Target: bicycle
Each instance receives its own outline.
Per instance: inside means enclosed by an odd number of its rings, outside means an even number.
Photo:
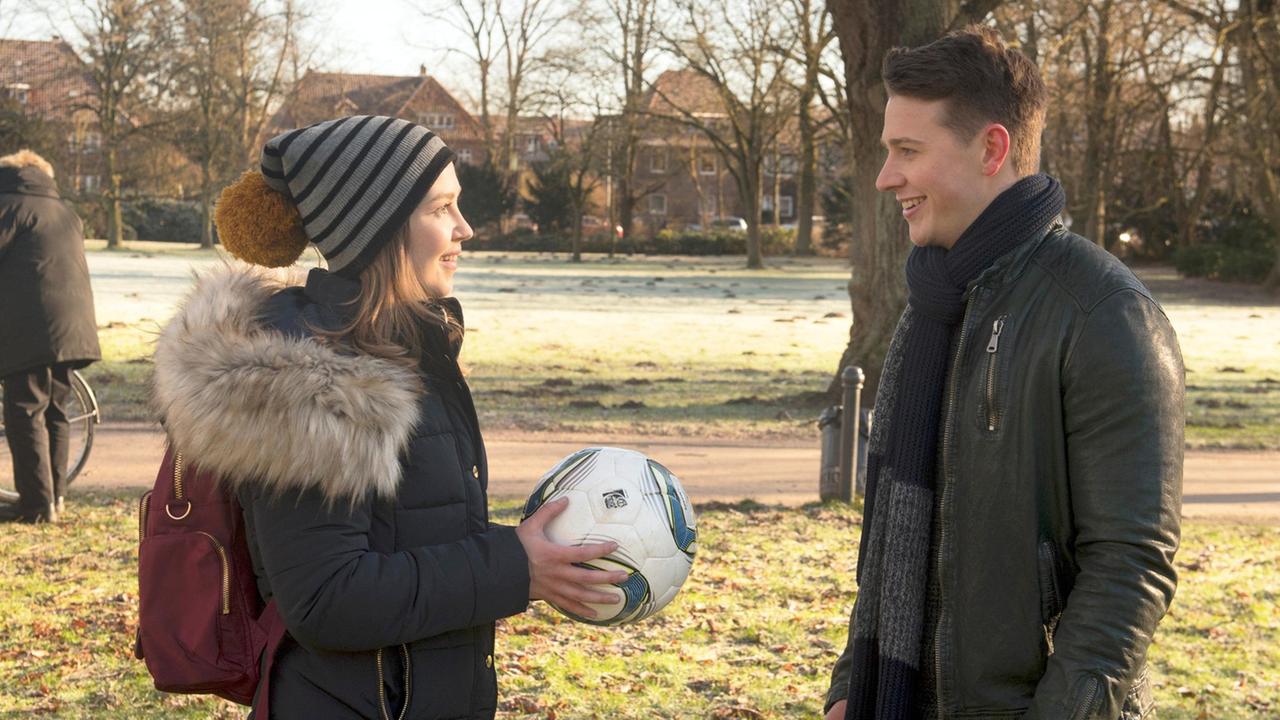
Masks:
[[[67,486],[73,481],[86,465],[92,446],[95,427],[101,422],[100,409],[95,395],[90,385],[78,371],[71,371],[71,393],[68,409],[68,419],[70,427],[70,446],[68,456]],[[2,414],[0,414],[0,503],[16,504],[19,497],[14,485],[14,476],[11,455],[5,434]],[[3,390],[0,388],[0,409],[3,409]]]

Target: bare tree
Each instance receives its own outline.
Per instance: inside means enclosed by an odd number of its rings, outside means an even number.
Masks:
[[[1280,5],[1274,0],[1240,0],[1240,13],[1243,29],[1242,46],[1240,52],[1241,78],[1248,99],[1246,112],[1251,133],[1251,157],[1256,191],[1261,199],[1259,203],[1276,235],[1275,242],[1276,260],[1264,284],[1274,290],[1280,290]]]
[[[585,31],[594,38],[607,67],[616,72],[620,87],[620,94],[616,102],[618,113],[604,117],[606,136],[606,175],[611,183],[610,224],[616,223],[623,228],[623,235],[628,237],[632,234],[636,207],[647,196],[662,186],[658,182],[639,187],[636,177],[636,163],[645,119],[644,102],[647,90],[646,79],[651,79],[653,62],[658,52],[658,33],[662,26],[658,0],[601,0],[602,12],[588,16]]]
[[[813,217],[817,200],[817,138],[822,124],[813,115],[815,100],[822,89],[820,82],[827,50],[836,38],[825,5],[813,0],[789,0],[791,23],[790,33],[796,38],[795,59],[802,69],[802,76],[797,88],[798,127],[799,133],[799,184],[796,203],[797,223],[794,251],[796,255],[811,255],[813,251]]]
[[[546,120],[546,130],[551,139],[548,162],[559,165],[559,176],[563,178],[571,218],[570,233],[572,262],[580,262],[583,233],[582,216],[591,209],[590,197],[601,183],[601,157],[605,151],[607,124],[599,120],[604,114],[600,94],[591,94],[590,88],[599,88],[599,83],[574,83],[575,78],[590,77],[590,70],[574,62],[583,49],[576,47],[566,47],[554,57],[554,72],[545,72],[544,86],[534,99]],[[573,114],[591,110],[596,120],[574,119]]]
[[[909,245],[899,206],[888,195],[874,191],[875,178],[885,158],[880,142],[886,96],[881,79],[881,64],[886,51],[897,45],[917,46],[937,39],[944,31],[984,17],[999,4],[1000,0],[846,0],[829,4],[845,65],[854,185],[850,246],[851,276],[848,286],[853,316],[849,342],[839,362],[840,369],[858,362],[867,373],[867,393],[875,395],[890,337],[907,300],[902,270]],[[831,395],[839,396],[839,369],[828,388]]]
[[[172,42],[172,5],[166,0],[87,0],[82,11],[71,20],[80,37],[80,42],[98,91],[87,106],[96,116],[107,182],[104,196],[107,212],[109,248],[121,247],[122,239],[120,154],[127,139],[156,128],[160,122],[160,104],[167,94],[168,67]]]
[[[760,231],[762,178],[765,155],[796,110],[795,84],[788,76],[788,59],[796,39],[787,36],[771,4],[763,0],[716,0],[706,4],[691,0],[683,0],[680,9],[684,21],[681,33],[663,33],[666,49],[689,67],[685,72],[702,79],[713,91],[721,112],[707,114],[696,91],[691,99],[664,89],[661,83],[652,83],[653,92],[661,98],[665,114],[702,134],[717,151],[733,179],[748,223],[747,268],[763,268]]]
[[[489,162],[513,183],[519,171],[519,155],[516,145],[520,118],[527,112],[536,94],[530,78],[545,68],[544,60],[548,41],[569,16],[569,6],[561,0],[459,0],[417,5],[425,16],[445,21],[466,35],[469,44],[468,58],[475,66],[480,89],[479,110]],[[498,128],[494,116],[502,117],[502,127]],[[494,111],[494,103],[501,105],[498,113]],[[495,79],[495,68],[502,74]]]
[[[297,10],[292,0],[287,0],[276,14],[264,2],[255,0],[183,0],[177,8],[181,41],[175,73],[185,104],[174,140],[200,168],[200,192],[202,216],[201,247],[213,247],[212,206],[217,189],[233,174],[248,166],[256,156],[256,141],[267,121],[268,109],[281,91],[284,66],[296,40]]]

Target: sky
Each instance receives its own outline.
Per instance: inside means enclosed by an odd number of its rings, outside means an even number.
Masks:
[[[464,46],[465,37],[443,22],[424,18],[416,7],[438,7],[446,0],[304,0],[305,9],[315,14],[311,29],[313,44],[317,49],[315,68],[333,71],[396,75],[414,75],[425,64],[429,72],[448,87],[466,96],[465,78],[468,74],[466,60],[457,53]],[[47,39],[60,31],[69,36],[74,33],[69,24],[58,19],[66,17],[66,9],[77,4],[66,0],[0,0],[0,36],[24,39]]]

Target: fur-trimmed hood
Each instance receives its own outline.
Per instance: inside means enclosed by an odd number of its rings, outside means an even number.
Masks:
[[[278,492],[294,489],[320,488],[329,501],[355,500],[371,490],[382,496],[393,496],[401,475],[399,457],[418,419],[420,383],[412,370],[372,356],[343,354],[314,338],[292,337],[264,326],[260,318],[266,302],[279,290],[298,283],[295,277],[238,263],[196,275],[195,285],[156,342],[152,405],[162,419],[174,447],[202,468],[214,472],[233,486],[258,481]]]

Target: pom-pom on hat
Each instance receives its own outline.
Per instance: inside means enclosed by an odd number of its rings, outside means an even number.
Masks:
[[[221,241],[232,254],[251,263],[272,266],[288,265],[298,258],[308,241],[316,245],[333,272],[350,277],[357,276],[405,222],[454,155],[438,136],[421,125],[386,116],[354,116],[331,120],[275,136],[262,148],[261,173],[249,172],[220,195],[215,216]]]

